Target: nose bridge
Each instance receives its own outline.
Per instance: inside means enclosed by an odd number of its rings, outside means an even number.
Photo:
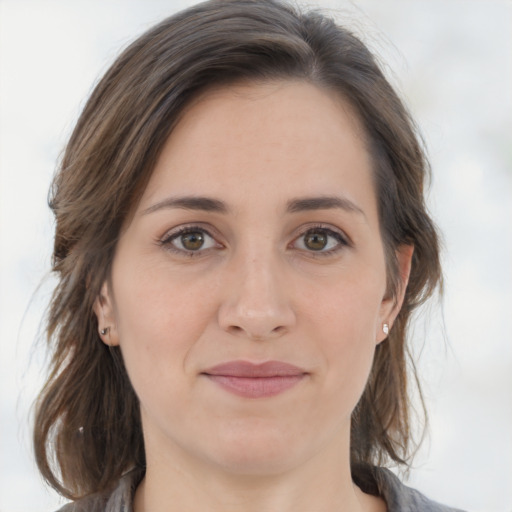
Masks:
[[[280,302],[278,281],[280,280],[279,271],[279,266],[275,257],[272,257],[268,254],[257,254],[252,256],[242,263],[243,270],[241,273],[241,278],[238,301],[243,306],[244,305],[256,315],[263,315],[266,311],[270,311]]]
[[[221,307],[219,320],[222,327],[233,333],[243,334],[254,339],[262,339],[276,336],[285,332],[294,322],[294,315],[287,291],[283,265],[283,261],[267,241],[255,247],[248,247],[237,255],[233,260],[230,275],[226,283],[226,293],[224,302]]]

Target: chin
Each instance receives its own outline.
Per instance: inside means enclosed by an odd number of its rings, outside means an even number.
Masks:
[[[287,471],[298,465],[305,456],[300,448],[288,431],[275,429],[261,425],[249,428],[231,430],[228,435],[224,435],[214,443],[213,450],[209,450],[211,455],[211,460],[227,472],[250,476],[279,474]],[[308,444],[302,440],[301,446]]]

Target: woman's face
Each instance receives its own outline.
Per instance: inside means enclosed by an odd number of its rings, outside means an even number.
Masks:
[[[209,92],[190,106],[166,143],[133,219],[121,234],[113,262],[112,275],[95,307],[101,326],[112,327],[104,341],[120,345],[129,376],[140,401],[147,457],[170,457],[248,474],[282,471],[335,450],[348,453],[350,417],[367,381],[376,344],[383,340],[382,324],[391,323],[396,311],[386,295],[386,273],[370,161],[357,120],[346,104],[333,94],[301,81],[231,87]],[[410,253],[399,258],[406,275]]]

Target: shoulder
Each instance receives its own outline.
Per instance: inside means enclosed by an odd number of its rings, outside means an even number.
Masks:
[[[355,482],[364,492],[380,495],[385,501],[389,511],[398,512],[464,512],[459,509],[451,508],[429,499],[420,492],[405,485],[401,482],[397,476],[387,469],[383,468],[373,467],[358,472],[354,477]]]
[[[143,476],[144,472],[140,470],[133,470],[123,476],[112,490],[87,496],[76,501],[67,504],[56,512],[133,512],[133,499],[135,491]]]

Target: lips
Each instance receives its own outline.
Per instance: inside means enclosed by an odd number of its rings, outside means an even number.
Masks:
[[[250,398],[261,398],[274,396],[284,392],[299,383],[307,374],[305,370],[290,364],[278,361],[272,361],[256,364],[245,361],[231,361],[217,365],[202,372],[208,379],[227,391],[239,396]]]

